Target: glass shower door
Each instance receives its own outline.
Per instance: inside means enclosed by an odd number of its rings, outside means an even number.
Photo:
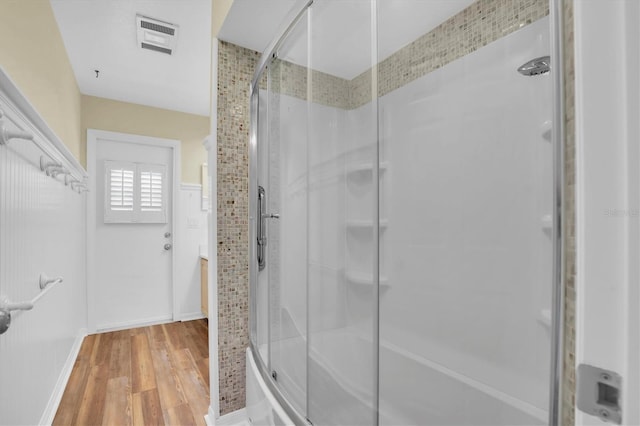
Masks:
[[[260,169],[258,182],[262,208],[262,231],[265,244],[264,267],[260,273],[268,283],[268,321],[270,374],[278,389],[299,413],[306,413],[307,373],[307,260],[307,111],[306,104],[307,82],[306,75],[307,53],[307,19],[303,15],[267,66],[267,91],[266,136],[262,147],[258,149]]]
[[[376,422],[377,384],[377,249],[378,245],[377,180],[377,107],[371,74],[375,53],[372,42],[374,15],[371,0],[317,0],[292,27],[267,65],[267,78],[262,84],[258,129],[267,136],[258,138],[258,194],[261,206],[258,251],[263,250],[263,266],[258,269],[257,314],[263,321],[266,306],[268,328],[254,323],[259,339],[266,333],[268,354],[261,353],[274,385],[295,410],[314,424],[333,425],[370,425]],[[343,41],[335,38],[335,24],[346,8],[354,19],[349,40],[355,62],[344,67],[337,63],[333,54],[335,45]],[[357,99],[350,96],[350,81],[357,77],[362,88]]]
[[[373,46],[375,26],[374,0],[316,0],[310,9],[308,129],[309,133],[308,158],[309,178],[308,201],[308,287],[309,295],[308,406],[309,420],[315,424],[330,425],[376,425],[377,381],[377,295],[378,276],[377,253],[378,240],[377,185],[377,105],[371,70],[376,61]],[[357,92],[350,90],[354,82],[362,89]]]
[[[258,348],[267,382],[300,424],[333,425],[530,425],[547,423],[552,339],[553,258],[559,224],[554,204],[551,74],[520,72],[519,66],[550,54],[548,5],[546,0],[477,1],[473,0],[314,0],[262,60],[268,62],[254,107],[257,111],[256,184],[251,183],[260,212],[255,218],[258,265],[252,271],[252,344]]]

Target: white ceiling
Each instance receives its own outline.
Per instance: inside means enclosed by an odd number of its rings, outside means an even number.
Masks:
[[[200,115],[208,116],[210,107],[211,25],[211,0],[50,0],[81,92],[90,95]],[[138,48],[136,40],[136,13],[179,25],[177,46],[172,56]],[[97,79],[95,69],[101,70]]]
[[[273,37],[282,21],[286,16],[288,12],[296,2],[296,0],[234,0],[218,36],[219,39],[256,51],[261,52],[265,49]]]
[[[372,20],[371,2],[367,0],[325,0],[315,2],[312,8],[311,24],[312,28],[311,55],[308,55],[307,35],[297,37],[295,42],[281,48],[278,53],[282,59],[303,65],[310,59],[312,68],[350,80],[372,66],[371,24]],[[377,62],[381,61],[467,7],[476,0],[378,0],[377,5],[378,55]],[[220,39],[261,52],[265,49],[276,33],[287,13],[296,2],[295,0],[235,0],[219,34]],[[299,24],[298,35],[305,34],[308,26],[307,21]]]

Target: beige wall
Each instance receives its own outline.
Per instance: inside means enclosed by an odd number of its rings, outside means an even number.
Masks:
[[[212,0],[212,36],[217,37],[219,32],[230,9],[234,0]]]
[[[200,183],[200,165],[206,161],[206,151],[202,146],[202,141],[209,133],[209,118],[205,117],[81,95],[49,0],[0,0],[0,65],[9,75],[48,124],[82,165],[86,167],[86,129],[91,128],[182,140],[182,182]]]
[[[74,156],[84,164],[84,156],[81,156],[81,96],[49,0],[0,0],[0,64],[52,129],[68,148]]]
[[[201,165],[207,161],[206,151],[202,144],[203,140],[209,133],[209,117],[184,113],[95,97],[82,95],[82,163],[86,164],[86,129],[94,129],[181,140],[182,170],[182,183],[201,183]]]

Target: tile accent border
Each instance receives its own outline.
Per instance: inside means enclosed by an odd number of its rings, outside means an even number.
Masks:
[[[549,14],[548,0],[478,0],[428,33],[419,38],[380,63],[378,78],[379,85],[378,96],[383,96],[455,60],[465,56],[542,18]],[[358,107],[361,101],[356,98],[354,102]]]
[[[565,164],[564,230],[565,234],[564,239],[565,260],[564,283],[565,298],[564,311],[564,350],[562,388],[561,425],[575,425],[576,368],[575,363],[576,341],[576,324],[575,320],[576,302],[576,261],[577,257],[576,240],[576,205],[575,192],[576,172],[575,153],[576,149],[575,134],[575,85],[574,28],[573,0],[563,0],[563,47],[564,75],[565,153]]]
[[[312,91],[311,95],[314,103],[335,107],[343,109],[348,109],[349,103],[349,81],[320,71],[312,70],[311,73]],[[278,77],[277,81],[272,80],[272,90],[278,93],[298,98],[298,99],[307,100],[308,92],[307,88],[309,77],[308,73],[309,69],[303,66],[276,59],[270,66],[272,70],[275,70]]]
[[[455,60],[465,56],[548,15],[549,11],[547,0],[479,0],[434,29],[420,37],[379,63],[375,70],[378,74],[378,98],[383,96]],[[350,81],[318,71],[312,71],[314,102],[344,109],[355,109],[371,101],[371,81],[372,69],[368,69]],[[280,88],[281,93],[306,100],[307,92],[307,68],[289,62],[279,61],[283,80]]]

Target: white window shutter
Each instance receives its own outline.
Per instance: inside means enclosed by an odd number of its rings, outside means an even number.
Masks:
[[[104,223],[167,223],[167,197],[166,165],[125,162],[105,160],[105,204]]]
[[[148,223],[166,223],[167,196],[166,179],[166,168],[164,165],[142,164],[138,164],[138,174],[140,185],[140,201],[139,222]]]
[[[133,188],[134,184],[134,171],[121,168],[110,170],[110,190],[111,192],[109,200],[111,209],[118,211],[133,211],[133,200],[134,192]]]
[[[135,163],[109,161],[105,161],[105,180],[104,219],[105,223],[125,223],[133,221],[135,210],[135,177],[136,167]]]

